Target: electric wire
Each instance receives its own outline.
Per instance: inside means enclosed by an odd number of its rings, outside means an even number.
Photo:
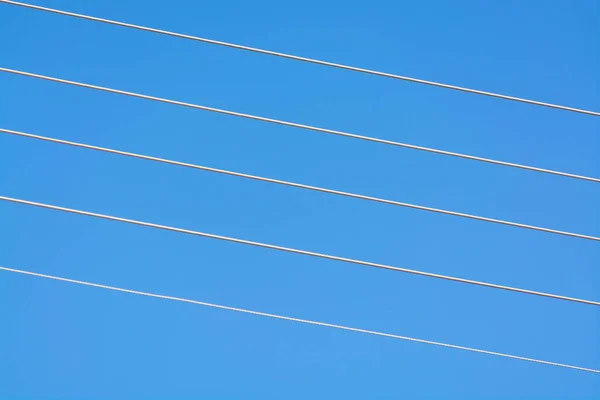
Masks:
[[[12,135],[24,137],[60,144],[103,152],[184,167],[260,181],[320,192],[347,197],[386,204],[442,214],[467,218],[487,222],[561,235],[578,238],[600,241],[600,237],[596,237],[552,229],[484,217],[440,209],[381,198],[309,185],[232,171],[215,168],[140,154],[65,140],[38,135],[2,128],[0,128],[0,132]]]
[[[600,306],[600,302],[589,300],[524,289],[455,277],[405,268],[337,256],[276,245],[198,231],[153,223],[130,219],[109,215],[75,209],[4,196],[0,196],[0,200],[20,204],[60,211],[97,218],[164,230],[241,244],[314,257],[389,270],[462,283],[509,291],[567,301],[580,303],[597,306]]]
[[[169,31],[138,25],[97,17],[26,3],[9,0],[0,0],[0,2],[26,8],[87,20],[170,36],[190,40],[252,52],[283,58],[330,67],[389,78],[437,87],[474,94],[557,109],[595,116],[600,116],[600,112],[593,111],[544,102],[479,90],[421,79],[357,67],[273,51],[200,37]]]
[[[31,276],[103,289],[124,293],[192,304],[223,310],[231,311],[293,322],[342,330],[419,343],[460,350],[506,358],[559,367],[594,373],[600,373],[600,370],[578,366],[566,364],[503,353],[457,345],[381,332],[335,324],[285,316],[206,302],[183,298],[117,287],[84,281],[4,267],[0,265],[0,270],[8,272]]]
[[[172,32],[24,3],[7,0],[0,0],[4,3],[89,20],[212,44],[358,72],[492,97],[596,116],[600,116],[599,112],[586,110],[445,84],[292,55]],[[290,317],[176,297],[116,287],[4,267],[0,266],[0,270],[9,272],[143,296],[187,303],[225,310],[289,321],[403,340],[507,358],[560,367],[600,374],[600,370],[450,344],[316,321]],[[470,284],[598,306],[600,302],[569,297],[447,276],[323,254],[240,239],[145,222],[0,196],[0,200],[23,204],[138,225],[183,233],[305,255],[409,273],[424,276]],[[454,212],[313,186],[192,164],[90,145],[0,128],[4,133],[94,150],[213,172],[366,200],[435,212],[586,239],[600,241],[598,237],[578,234]],[[566,177],[600,183],[600,178],[590,177],[495,160],[396,142],[246,114],[155,97],[29,73],[0,67],[1,71],[130,96],[152,100],[278,124],[418,150]]]
[[[525,165],[459,153],[383,139],[324,128],[254,115],[174,100],[152,96],[116,89],[47,76],[23,71],[0,67],[0,72],[4,72],[33,78],[91,89],[138,98],[217,113],[286,126],[324,133],[382,144],[405,148],[482,162],[508,167],[515,168],[593,182],[600,183],[600,178],[591,177]]]

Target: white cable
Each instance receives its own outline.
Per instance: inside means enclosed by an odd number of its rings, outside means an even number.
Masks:
[[[315,64],[378,76],[406,81],[486,96],[540,106],[596,116],[600,116],[600,112],[581,109],[511,96],[431,81],[372,70],[299,56],[241,45],[225,42],[194,36],[137,25],[113,20],[95,17],[31,4],[8,0],[0,0],[0,2],[17,6],[73,17],[129,28],[196,41],[242,50]]]
[[[600,178],[596,178],[547,169],[486,158],[415,145],[345,132],[269,118],[205,106],[136,93],[57,78],[23,71],[0,67],[0,71],[60,83],[118,94],[175,105],[233,116],[308,130],[378,143],[438,154],[466,159],[498,165],[560,176],[600,183]]]
[[[337,195],[409,208],[472,219],[487,222],[544,232],[578,238],[590,240],[600,241],[600,237],[596,237],[592,236],[529,225],[508,221],[473,215],[402,202],[325,188],[248,174],[171,160],[91,145],[59,139],[52,138],[23,132],[0,128],[0,132],[25,137],[82,148],[164,163],[179,166],[212,172],[283,185]]]
[[[390,270],[451,281],[504,290],[574,302],[597,306],[600,306],[600,302],[589,300],[570,297],[524,289],[455,277],[399,267],[337,256],[292,248],[220,235],[163,225],[147,222],[91,212],[20,199],[13,198],[4,196],[0,196],[0,200],[54,210],[103,219],[121,222],[136,225],[176,232],[225,241],[292,253],[325,259]]]
[[[334,324],[279,315],[216,304],[188,299],[151,293],[77,280],[44,274],[4,267],[0,266],[0,270],[15,273],[71,283],[125,293],[149,297],[175,301],[219,309],[288,321],[361,333],[437,346],[507,358],[560,367],[595,373],[600,373],[600,370],[589,368],[531,358],[462,346],[398,335]]]

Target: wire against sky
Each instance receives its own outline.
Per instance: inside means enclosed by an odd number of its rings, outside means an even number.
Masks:
[[[392,334],[381,332],[310,320],[284,316],[211,303],[188,299],[116,287],[44,274],[33,272],[9,268],[0,266],[0,270],[25,275],[37,277],[87,286],[143,296],[187,303],[224,310],[232,311],[259,316],[300,323],[349,331],[420,343],[489,355],[560,367],[595,373],[600,373],[600,370],[542,360],[485,350],[462,346]]]
[[[525,165],[486,158],[431,148],[356,134],[313,126],[296,123],[275,119],[221,109],[190,103],[152,96],[116,89],[57,78],[8,68],[0,67],[0,72],[5,72],[60,83],[118,94],[175,105],[249,119],[319,132],[372,142],[406,148],[416,150],[488,163],[498,165],[549,174],[599,183],[600,178],[591,177]]]
[[[0,2],[13,5],[77,18],[145,31],[180,38],[216,45],[289,59],[362,73],[401,80],[459,91],[513,101],[563,110],[596,116],[600,116],[600,112],[581,109],[506,95],[431,81],[372,70],[315,59],[278,52],[200,37],[138,25],[107,19],[77,13],[9,0],[0,0]]]
[[[600,237],[595,237],[534,226],[462,213],[407,203],[364,195],[325,188],[265,177],[226,170],[188,163],[128,152],[70,141],[48,137],[2,128],[0,128],[0,132],[18,136],[31,138],[76,147],[88,149],[147,160],[195,169],[218,173],[266,182],[337,195],[381,203],[438,213],[505,225],[562,235],[579,238],[600,241]]]
[[[535,291],[507,286],[449,276],[388,265],[342,257],[276,245],[242,239],[164,225],[119,217],[103,214],[36,202],[3,196],[0,196],[0,200],[54,210],[103,219],[127,223],[130,224],[176,232],[241,244],[315,257],[325,259],[384,269],[451,281],[532,295],[580,303],[597,306],[600,306],[600,302]]]

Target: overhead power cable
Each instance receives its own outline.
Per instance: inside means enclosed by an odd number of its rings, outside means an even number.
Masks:
[[[103,289],[124,293],[181,302],[213,308],[265,317],[294,322],[372,335],[443,347],[512,359],[565,368],[595,373],[600,373],[600,370],[572,365],[519,356],[474,348],[398,335],[335,324],[285,316],[217,304],[183,298],[133,290],[78,280],[15,269],[0,266],[0,270],[8,272],[31,276]]]
[[[571,178],[595,182],[600,182],[600,178],[591,177],[525,165],[459,153],[436,149],[394,141],[382,139],[335,130],[259,116],[179,101],[115,89],[32,73],[23,71],[0,67],[0,72],[5,72],[65,84],[117,94],[154,101],[206,111],[213,112],[270,123],[340,136],[372,142],[427,152],[477,161],[498,165]]]
[[[428,277],[509,291],[567,301],[587,304],[589,305],[600,306],[600,302],[589,300],[570,297],[489,283],[427,272],[371,262],[353,259],[276,245],[242,239],[198,231],[180,228],[103,214],[64,207],[20,199],[3,196],[0,196],[0,200],[26,205],[60,211],[97,218],[153,228],[230,242],[297,254],[337,261],[407,273]]]
[[[239,177],[315,191],[364,200],[370,201],[448,215],[462,217],[482,221],[538,231],[591,240],[600,241],[600,237],[596,237],[519,223],[440,209],[370,196],[309,185],[271,178],[237,172],[177,161],[118,150],[76,142],[48,137],[2,128],[0,128],[0,132],[23,137],[98,151],[157,162]]]
[[[17,6],[73,17],[113,25],[170,36],[180,38],[257,53],[284,58],[362,73],[427,85],[501,99],[557,109],[596,116],[600,116],[600,112],[581,109],[555,104],[511,96],[453,85],[393,74],[326,61],[304,57],[273,51],[226,42],[169,31],[138,25],[102,18],[46,7],[20,2],[8,0],[0,0],[0,2]]]

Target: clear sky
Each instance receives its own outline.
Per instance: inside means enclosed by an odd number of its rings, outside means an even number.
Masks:
[[[0,272],[0,399],[190,399],[425,398],[474,399],[599,399],[599,375],[402,341],[292,323]],[[600,311],[595,307],[465,285],[178,234],[0,202],[0,265],[106,284],[595,368],[600,368]],[[383,138],[600,177],[600,118],[526,105],[312,65],[89,22],[0,4],[0,66]],[[405,267],[600,301],[600,247],[598,243],[245,180],[0,134],[0,194],[14,197]],[[598,111],[600,107],[600,11],[597,1],[276,1],[36,0],[37,4],[285,52]],[[4,74],[0,74],[0,125],[5,128],[397,200],[600,236],[600,185],[348,139]]]

